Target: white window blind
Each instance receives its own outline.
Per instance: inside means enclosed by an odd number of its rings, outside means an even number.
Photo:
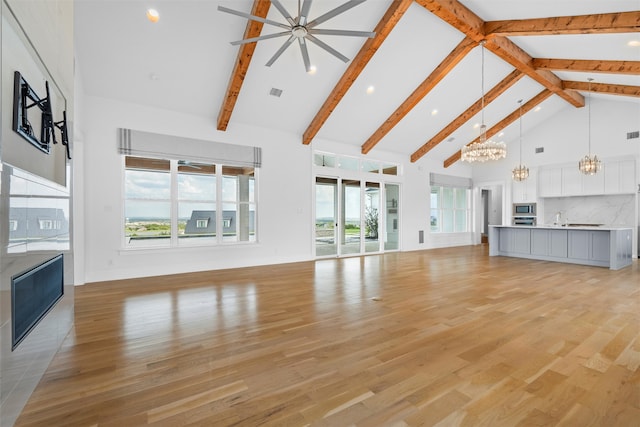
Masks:
[[[433,173],[430,173],[430,185],[432,186],[451,187],[469,189],[473,189],[473,183],[471,178],[458,177]]]
[[[181,160],[186,159],[208,163],[216,163],[234,166],[244,166],[257,168],[261,166],[261,148],[188,138],[120,128],[118,142],[118,150],[120,154],[134,156]]]

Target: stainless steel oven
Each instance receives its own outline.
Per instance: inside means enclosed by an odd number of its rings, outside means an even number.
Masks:
[[[534,226],[536,225],[537,221],[536,222],[536,217],[527,217],[521,216],[519,217],[513,217],[513,225]]]

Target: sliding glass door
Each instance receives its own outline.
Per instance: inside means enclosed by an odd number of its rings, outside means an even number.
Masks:
[[[356,180],[342,180],[341,193],[342,193],[341,218],[341,238],[340,255],[361,253],[362,229],[361,202],[361,188],[360,181]]]
[[[315,188],[315,251],[317,257],[361,255],[360,254],[381,252],[399,249],[399,185],[353,179],[347,179],[328,177],[316,177]]]
[[[336,233],[337,227],[337,207],[338,179],[334,178],[329,178],[317,177],[315,187],[316,202],[315,211],[315,240],[316,256],[320,257],[325,256],[337,256],[337,237]]]

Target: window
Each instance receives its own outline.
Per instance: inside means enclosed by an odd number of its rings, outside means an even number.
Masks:
[[[322,167],[336,168],[351,171],[359,171],[365,173],[380,174],[398,176],[399,174],[398,164],[387,163],[369,159],[360,158],[349,156],[338,156],[332,153],[314,152],[313,162],[315,166]]]
[[[255,169],[251,167],[234,167],[183,160],[168,160],[125,156],[125,198],[124,203],[125,221],[124,234],[126,247],[168,247],[198,244],[215,244],[223,242],[256,242],[255,214],[256,210],[255,189]]]
[[[45,219],[39,219],[38,222],[40,231],[41,230],[56,230],[61,229],[61,221],[57,220]]]
[[[431,209],[430,220],[430,228],[432,233],[448,233],[469,232],[470,205],[470,191],[466,188],[462,188],[439,186],[432,186],[430,198]]]
[[[9,220],[9,230],[12,231],[17,231],[18,227],[18,220],[11,220],[13,219]]]

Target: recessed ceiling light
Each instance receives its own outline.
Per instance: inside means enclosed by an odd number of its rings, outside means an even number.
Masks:
[[[475,123],[473,126],[474,129],[478,129],[480,127],[480,123]]]
[[[434,116],[438,114],[438,109],[434,109],[431,111],[431,115]]]
[[[316,73],[317,69],[315,65],[311,65],[309,71],[307,73],[311,75],[317,74]]]
[[[499,138],[504,136],[506,134],[504,132],[500,132],[498,135]]]
[[[367,87],[366,92],[368,94],[373,94],[375,91],[375,87],[372,85],[371,85]]]
[[[640,47],[640,40],[632,40],[628,42],[627,45],[631,47]]]
[[[534,110],[534,112],[539,112],[542,108],[541,106],[537,106]]]
[[[151,9],[147,9],[146,13],[147,19],[151,22],[155,23],[158,22],[159,18],[159,14],[157,10],[155,9],[149,8]]]

